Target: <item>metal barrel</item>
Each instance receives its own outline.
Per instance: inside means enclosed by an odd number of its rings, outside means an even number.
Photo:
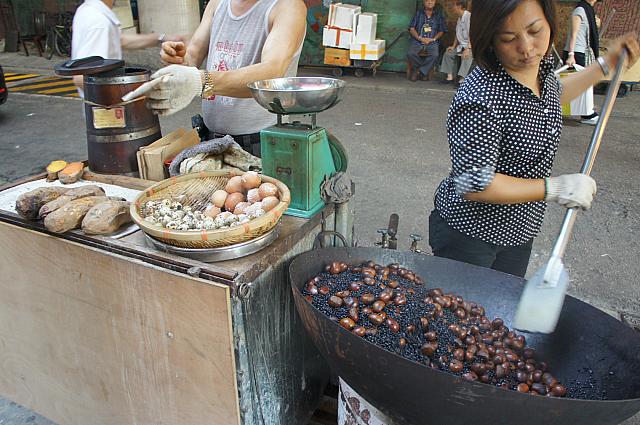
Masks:
[[[138,169],[136,153],[140,147],[148,145],[162,137],[158,117],[147,108],[143,100],[123,104],[121,97],[150,79],[150,71],[144,69],[127,67],[104,73],[85,76],[84,88],[85,94],[85,113],[87,128],[88,154],[89,168],[96,173],[137,175]]]

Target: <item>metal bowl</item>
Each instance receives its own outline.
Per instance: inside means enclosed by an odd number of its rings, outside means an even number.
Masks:
[[[341,100],[344,89],[346,85],[344,81],[330,78],[316,77],[290,77],[258,81],[248,84],[253,96],[258,103],[270,112],[284,115],[289,114],[302,114],[317,113],[331,108]]]

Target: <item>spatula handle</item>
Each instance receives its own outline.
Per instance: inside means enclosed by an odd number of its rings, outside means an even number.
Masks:
[[[593,133],[591,142],[588,149],[581,171],[582,174],[590,175],[609,118],[620,86],[627,55],[626,49],[622,49],[616,68],[614,75],[609,85],[604,104],[598,121]],[[563,258],[568,242],[572,233],[573,226],[575,222],[577,210],[576,208],[567,209],[560,232],[551,254],[551,257]]]
[[[588,149],[581,171],[581,172],[589,176],[591,171],[607,124],[620,86],[627,57],[626,49],[622,49],[616,68],[614,75],[609,85],[604,104],[598,121],[593,133],[591,142]]]

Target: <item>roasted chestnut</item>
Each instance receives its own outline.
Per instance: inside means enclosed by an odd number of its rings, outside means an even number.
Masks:
[[[433,356],[435,353],[437,349],[438,344],[435,342],[428,342],[424,344],[423,344],[421,348],[421,351],[423,355],[429,356]]]
[[[331,307],[336,308],[340,307],[343,305],[343,301],[342,298],[339,297],[334,295],[329,298],[328,303]]]
[[[352,330],[355,326],[355,322],[350,318],[346,317],[341,319],[340,319],[339,323],[343,328],[347,330]]]
[[[449,370],[453,373],[458,373],[462,371],[463,370],[463,366],[462,362],[457,359],[453,359],[449,364]]]
[[[366,329],[362,326],[357,326],[351,331],[358,336],[362,337],[365,336],[366,332]]]

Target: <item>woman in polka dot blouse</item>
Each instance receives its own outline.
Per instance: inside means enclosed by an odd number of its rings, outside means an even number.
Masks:
[[[637,59],[640,52],[636,34],[631,33],[619,38],[610,46],[608,55],[581,72],[560,80],[553,73],[549,52],[555,31],[555,0],[474,0],[470,31],[474,59],[478,65],[466,79],[454,98],[449,110],[447,127],[452,165],[452,172],[438,187],[435,197],[435,208],[429,219],[429,242],[435,255],[499,270],[524,277],[529,260],[533,239],[539,233],[547,202],[556,202],[568,208],[589,209],[596,190],[595,181],[582,173],[550,177],[562,126],[561,107],[599,81],[616,65],[622,48],[628,49],[631,66]]]

